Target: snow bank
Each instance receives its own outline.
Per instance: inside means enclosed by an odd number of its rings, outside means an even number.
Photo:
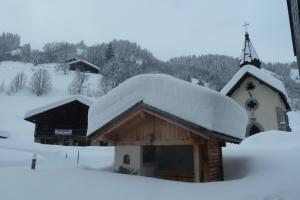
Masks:
[[[288,99],[288,97],[283,83],[278,79],[273,76],[272,73],[267,70],[263,69],[260,69],[252,65],[246,65],[242,67],[232,78],[224,87],[221,91],[221,93],[227,95],[231,90],[246,73],[250,74],[258,79],[263,82],[271,86],[280,92]]]
[[[78,95],[74,95],[76,96],[73,96],[63,99],[59,101],[54,102],[50,104],[36,108],[32,110],[26,112],[24,118],[27,118],[35,115],[46,111],[62,105],[69,103],[69,102],[78,101],[88,106],[89,106],[93,103],[90,100]]]
[[[4,130],[0,130],[0,138],[9,138],[11,134],[10,133],[10,132]]]
[[[124,82],[101,98],[98,102],[92,105],[89,110],[88,119],[88,134],[92,133],[125,111],[140,101],[151,106],[208,129],[214,131],[228,135],[233,137],[242,139],[245,135],[246,126],[248,118],[246,113],[243,108],[230,98],[215,91],[167,75],[157,74],[146,74],[136,76]]]
[[[241,144],[242,147],[267,148],[284,148],[299,147],[300,135],[292,132],[280,131],[275,130],[271,130],[271,131],[262,132],[246,138]]]

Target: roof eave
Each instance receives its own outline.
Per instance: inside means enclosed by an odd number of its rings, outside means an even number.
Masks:
[[[238,143],[236,144],[241,143],[242,139],[230,136],[223,133],[218,132],[209,130],[208,129],[188,121],[164,111],[158,109],[150,105],[143,103],[143,101],[140,101],[122,113],[111,120],[101,127],[97,129],[87,136],[91,139],[97,136],[101,136],[102,134],[101,132],[112,125],[116,122],[123,119],[127,115],[132,112],[136,110],[140,107],[153,111],[163,116],[163,117],[167,117],[175,122],[180,123],[196,132],[198,132],[198,130],[205,130],[205,134],[210,138],[214,138],[224,140],[225,142]]]

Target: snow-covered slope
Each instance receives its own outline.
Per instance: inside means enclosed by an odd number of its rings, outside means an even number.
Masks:
[[[24,120],[23,121],[25,112],[60,100],[69,97],[68,88],[69,84],[71,83],[75,73],[71,71],[66,75],[60,72],[56,72],[54,68],[56,64],[46,64],[35,66],[32,64],[28,64],[20,62],[0,62],[0,86],[3,82],[6,87],[7,87],[16,74],[20,72],[24,72],[27,77],[27,83],[25,89],[14,95],[10,96],[5,93],[0,93],[0,129],[12,133],[10,138],[15,138],[24,140],[33,141],[34,125],[33,124]],[[43,96],[36,96],[30,91],[29,84],[31,76],[38,68],[43,68],[48,70],[51,76],[52,80],[52,90],[47,94]],[[88,80],[86,84],[90,91],[96,90],[99,82],[99,75],[93,74],[88,74]],[[96,97],[86,97],[94,100]],[[86,88],[84,95],[87,95]]]

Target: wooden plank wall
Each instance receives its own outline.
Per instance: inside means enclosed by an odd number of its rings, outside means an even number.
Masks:
[[[223,174],[222,155],[222,151],[221,147],[218,143],[209,141],[207,145],[208,163],[208,181],[218,181],[223,180]]]
[[[189,131],[158,118],[154,117],[146,117],[145,117],[132,120],[116,130],[118,139],[116,144],[120,145],[123,144],[129,144],[152,145],[162,145],[183,144],[193,144],[192,138],[195,137],[193,133],[192,135]]]

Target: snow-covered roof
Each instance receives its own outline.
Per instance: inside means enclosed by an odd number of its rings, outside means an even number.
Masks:
[[[243,79],[246,75],[250,75],[258,79],[271,87],[276,90],[281,94],[282,94],[286,101],[288,101],[288,96],[285,89],[283,82],[272,75],[272,72],[269,71],[264,69],[260,69],[252,65],[246,65],[239,69],[239,70],[232,78],[224,87],[221,91],[221,93],[227,95],[232,92],[232,91],[242,78]]]
[[[32,110],[27,111],[25,114],[25,119],[31,117],[40,113],[42,113],[49,110],[60,106],[74,101],[78,101],[88,106],[90,106],[93,102],[90,100],[78,95],[75,95],[52,103],[47,105],[41,106],[43,107],[36,108]]]
[[[85,60],[76,58],[78,60],[71,61],[73,62],[68,62],[69,65],[80,62],[82,62],[88,65],[89,65],[94,68],[98,70],[99,70],[101,69],[97,66]]]
[[[186,121],[210,130],[236,138],[243,139],[245,136],[245,132],[248,118],[244,109],[233,100],[225,95],[207,88],[163,74],[142,74],[129,79],[113,89],[90,107],[88,117],[88,135],[90,135],[141,101],[146,104],[162,111],[170,114]]]

